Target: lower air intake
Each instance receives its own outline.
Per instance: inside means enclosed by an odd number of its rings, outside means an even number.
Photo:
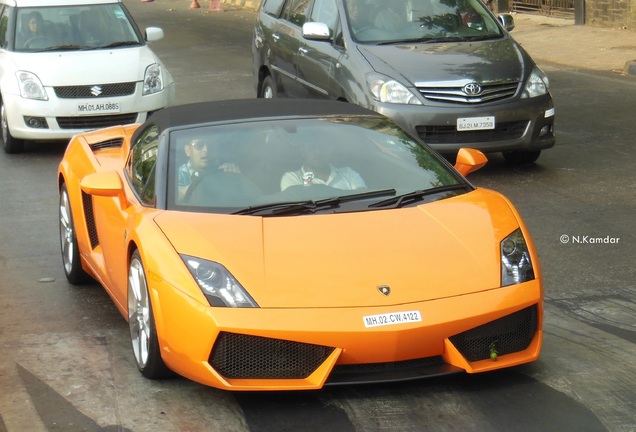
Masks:
[[[216,342],[209,359],[209,364],[224,377],[230,379],[304,379],[313,373],[327,358],[335,348],[298,342],[232,333],[221,332]]]
[[[491,344],[496,350],[499,356],[525,350],[530,344],[537,330],[538,322],[538,307],[535,305],[512,314],[448,338],[453,344],[468,361],[472,362],[490,358]]]

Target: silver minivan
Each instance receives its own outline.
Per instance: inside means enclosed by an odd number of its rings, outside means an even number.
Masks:
[[[258,13],[253,36],[253,73],[257,96],[265,98],[281,97],[334,99],[358,104],[392,118],[410,133],[441,153],[452,154],[462,147],[472,147],[487,153],[501,152],[507,161],[514,163],[533,163],[543,150],[555,145],[554,125],[555,111],[547,77],[527,53],[508,33],[515,25],[510,14],[495,15],[479,0],[264,0]]]

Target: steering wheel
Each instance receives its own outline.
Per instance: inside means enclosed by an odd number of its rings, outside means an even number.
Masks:
[[[47,37],[41,36],[36,36],[27,40],[25,44],[24,45],[25,48],[32,48],[32,45],[35,45],[35,48],[39,47],[37,46],[38,44],[44,46],[48,41]]]

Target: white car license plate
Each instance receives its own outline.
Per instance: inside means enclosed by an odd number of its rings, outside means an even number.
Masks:
[[[364,325],[368,328],[380,326],[403,324],[417,322],[422,322],[420,311],[407,311],[405,312],[401,312],[389,313],[365,316],[363,317]]]
[[[92,101],[90,102],[85,102],[77,104],[77,114],[80,115],[108,114],[109,113],[120,113],[120,104],[116,102],[100,102]]]
[[[457,120],[457,131],[485,130],[491,130],[495,128],[495,116],[487,116],[485,117],[459,118]]]

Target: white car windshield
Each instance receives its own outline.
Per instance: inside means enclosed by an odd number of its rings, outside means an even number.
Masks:
[[[345,0],[349,29],[353,38],[360,42],[387,43],[396,43],[412,41],[425,42],[438,42],[471,39],[487,39],[501,36],[502,34],[497,24],[481,0],[393,0],[389,1]]]
[[[168,191],[168,208],[192,211],[247,214],[268,216],[295,213],[317,213],[322,211],[345,212],[400,207],[448,197],[470,190],[470,186],[450,168],[444,160],[411,138],[389,120],[383,118],[348,116],[347,117],[259,121],[228,125],[210,126],[171,132],[170,137]]]
[[[19,52],[94,49],[138,45],[142,43],[129,18],[120,4],[93,4],[95,5],[35,7],[18,8],[16,15],[14,50]]]

